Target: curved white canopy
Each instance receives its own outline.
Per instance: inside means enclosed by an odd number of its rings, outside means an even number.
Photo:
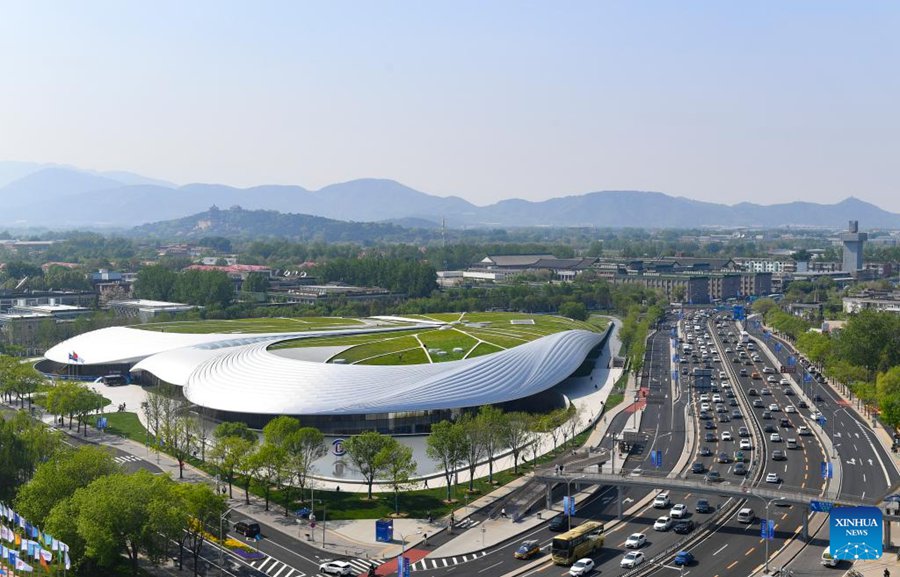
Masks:
[[[72,363],[67,356],[75,351],[83,364],[138,362],[131,371],[146,371],[169,383],[183,386],[185,397],[197,405],[223,411],[257,414],[333,415],[381,413],[462,408],[511,401],[532,395],[553,387],[576,370],[591,349],[602,341],[604,334],[581,330],[571,330],[557,333],[499,352],[470,359],[429,364],[386,366],[326,364],[281,356],[267,350],[270,345],[280,341],[313,336],[397,330],[371,327],[342,331],[238,335],[161,333],[114,326],[74,337],[48,350],[46,357],[57,362]]]

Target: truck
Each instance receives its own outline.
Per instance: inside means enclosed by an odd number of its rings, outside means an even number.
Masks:
[[[745,344],[749,343],[750,339],[749,333],[746,331],[741,331],[740,334],[740,343]]]

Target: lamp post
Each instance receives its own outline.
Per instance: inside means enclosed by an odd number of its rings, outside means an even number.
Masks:
[[[571,501],[571,482],[584,478],[587,475],[581,475],[578,477],[562,477],[566,480],[567,488],[567,492],[568,500]],[[568,524],[568,530],[571,530],[571,515],[568,514],[568,512],[563,512],[566,516]]]
[[[220,517],[220,577],[224,576],[224,551],[225,547],[224,528],[224,522],[230,512],[236,508],[232,507],[226,510]]]
[[[756,494],[750,493],[750,495],[759,499],[765,504],[765,521],[768,526],[769,519],[769,508],[772,503],[783,500],[782,496],[768,499]],[[769,545],[768,528],[766,528],[765,539],[764,537],[765,545],[765,572],[769,573]]]

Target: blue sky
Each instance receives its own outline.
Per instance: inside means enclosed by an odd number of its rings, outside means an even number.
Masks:
[[[60,162],[98,170],[128,170],[177,182],[219,182],[241,186],[286,182],[313,188],[361,177],[391,178],[432,194],[460,196],[480,205],[511,197],[538,199],[609,189],[641,189],[718,202],[812,200],[830,203],[852,195],[900,212],[900,34],[900,4],[888,2],[223,2],[0,2],[0,160]]]

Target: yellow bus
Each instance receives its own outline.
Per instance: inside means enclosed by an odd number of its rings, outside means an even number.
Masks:
[[[593,521],[588,521],[557,537],[552,540],[551,551],[553,563],[560,565],[571,565],[576,561],[592,553],[603,546],[604,540],[604,523]]]

